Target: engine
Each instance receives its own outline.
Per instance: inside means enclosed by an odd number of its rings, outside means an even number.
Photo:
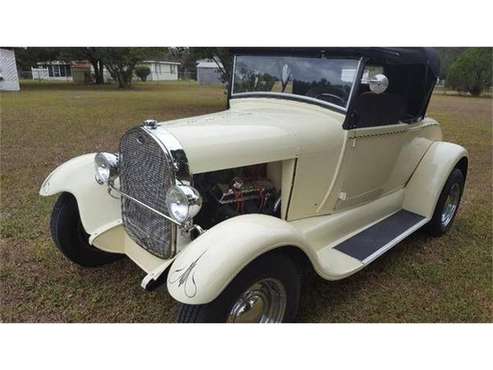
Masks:
[[[203,205],[201,210],[198,215],[194,218],[194,223],[206,229],[229,218],[244,214],[255,213],[265,214],[280,217],[280,192],[274,187],[272,183],[267,177],[267,166],[264,164],[252,166],[211,172],[202,174],[194,175],[194,185],[198,191],[202,194],[203,200]]]

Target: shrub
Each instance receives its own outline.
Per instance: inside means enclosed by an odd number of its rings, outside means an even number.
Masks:
[[[135,69],[135,73],[144,83],[151,72],[150,68],[146,66],[137,66]]]
[[[450,67],[447,76],[446,82],[448,86],[461,92],[468,92],[474,96],[479,96],[482,91],[490,87],[492,83],[492,48],[470,48],[463,53]]]

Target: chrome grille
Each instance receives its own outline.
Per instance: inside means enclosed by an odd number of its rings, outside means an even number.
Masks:
[[[174,174],[172,162],[167,153],[156,140],[144,129],[139,127],[131,130],[122,138],[120,145],[120,159],[119,157],[121,191],[131,197],[168,216],[165,198],[167,190],[174,185]],[[163,258],[169,258],[173,256],[176,228],[173,223],[138,203],[122,196],[121,201],[123,224],[129,236],[140,246],[156,256]]]

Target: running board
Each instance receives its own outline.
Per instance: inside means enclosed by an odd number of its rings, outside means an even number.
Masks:
[[[368,264],[386,252],[401,241],[427,223],[429,219],[409,211],[401,210],[396,213],[373,225],[339,244],[334,248],[354,258],[359,260],[364,264]]]

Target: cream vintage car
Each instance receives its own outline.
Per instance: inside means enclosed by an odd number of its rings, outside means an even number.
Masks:
[[[40,195],[47,196],[60,194],[52,213],[51,230],[55,244],[66,257],[81,266],[100,266],[126,255],[145,271],[141,286],[150,291],[166,281],[168,293],[180,304],[178,322],[290,322],[295,320],[298,308],[302,278],[307,268],[312,268],[325,280],[343,279],[359,271],[418,229],[423,227],[437,237],[449,230],[457,211],[467,175],[468,155],[464,147],[443,141],[439,123],[425,114],[438,75],[439,61],[433,50],[424,48],[276,48],[272,49],[234,49],[234,66],[228,99],[228,109],[222,112],[161,123],[149,119],[122,136],[118,153],[85,154],[62,164],[49,175],[42,185]]]

